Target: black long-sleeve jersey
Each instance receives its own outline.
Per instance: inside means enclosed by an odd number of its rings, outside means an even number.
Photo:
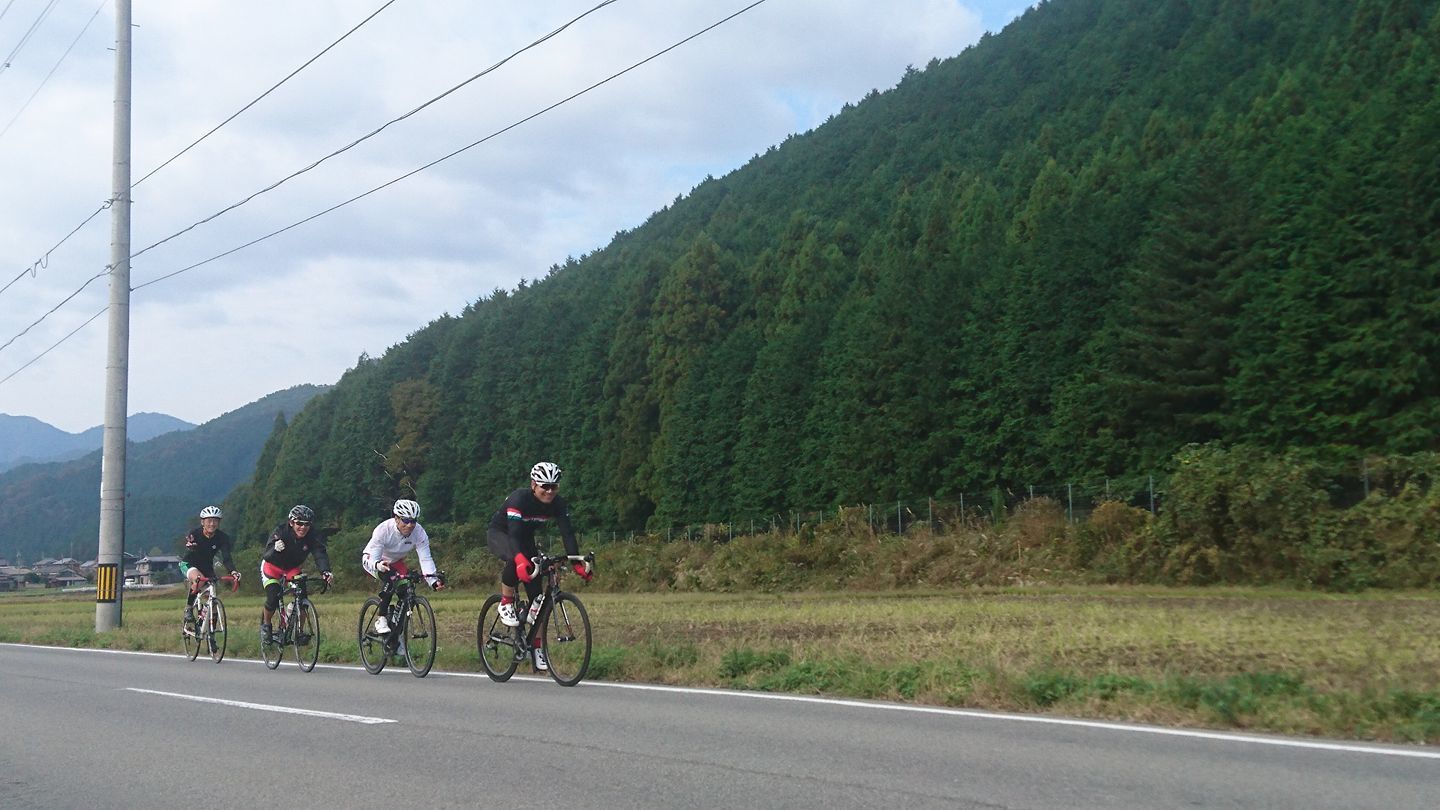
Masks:
[[[578,544],[570,521],[568,506],[562,497],[557,494],[551,504],[545,504],[535,497],[529,487],[514,490],[507,498],[503,505],[492,517],[488,525],[492,529],[507,532],[511,542],[510,556],[533,547],[535,530],[553,522],[561,534],[567,554],[578,554]]]

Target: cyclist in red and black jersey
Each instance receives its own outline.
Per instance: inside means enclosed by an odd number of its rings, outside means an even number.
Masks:
[[[556,464],[541,461],[531,468],[529,487],[517,489],[508,496],[502,508],[493,515],[487,530],[487,546],[505,564],[501,572],[501,602],[498,609],[502,622],[508,626],[518,626],[519,620],[514,603],[518,584],[524,582],[532,605],[539,593],[539,584],[533,582],[530,559],[538,553],[534,539],[536,530],[552,522],[560,532],[568,555],[578,554],[578,545],[569,517],[568,507],[557,491],[562,471]],[[547,669],[547,664],[542,650],[537,647],[534,658],[536,669]],[[573,570],[587,582],[592,575],[583,564],[576,564]]]
[[[272,636],[272,618],[279,605],[284,580],[296,577],[302,573],[301,566],[307,556],[312,556],[315,563],[321,570],[323,578],[328,585],[333,579],[326,549],[326,534],[321,530],[312,530],[311,525],[314,519],[314,510],[302,504],[294,506],[288,514],[287,521],[277,526],[267,539],[260,566],[262,584],[266,593],[266,600],[262,610],[260,630],[262,644],[269,642]]]

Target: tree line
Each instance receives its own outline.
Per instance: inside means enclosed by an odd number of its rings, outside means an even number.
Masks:
[[[1174,471],[1192,447],[1243,448],[1256,458],[1398,456],[1435,450],[1440,399],[1440,2],[1421,0],[1052,0],[958,55],[905,71],[894,88],[872,92],[812,131],[795,135],[722,178],[710,178],[636,228],[511,290],[493,290],[375,358],[362,356],[337,385],[273,430],[251,480],[226,500],[242,538],[262,536],[295,501],[315,506],[324,522],[353,527],[382,518],[395,497],[417,497],[431,521],[483,522],[537,459],[558,461],[581,527],[632,529],[1006,487],[1036,481]]]

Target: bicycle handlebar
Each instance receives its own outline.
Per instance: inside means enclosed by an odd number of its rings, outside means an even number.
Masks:
[[[324,576],[315,576],[308,574],[302,574],[298,576],[288,578],[287,582],[292,589],[297,589],[304,588],[307,594],[310,593],[309,586],[310,582],[320,582],[320,589],[314,593],[322,594],[326,593],[330,588],[330,583],[325,581]],[[301,583],[297,586],[297,582]]]
[[[237,592],[239,580],[235,577],[230,575],[221,576],[213,579],[204,577],[202,574],[199,580],[199,585],[203,588],[204,586],[217,581],[230,583],[232,592]]]
[[[586,563],[588,568],[593,572],[595,568],[593,551],[582,555],[556,555],[552,556],[541,552],[531,559],[531,564],[536,571],[546,570],[560,565],[564,563]]]

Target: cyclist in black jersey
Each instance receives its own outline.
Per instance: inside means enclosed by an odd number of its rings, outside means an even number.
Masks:
[[[539,593],[539,584],[533,581],[530,561],[538,552],[533,538],[537,529],[553,522],[561,534],[567,555],[578,554],[578,545],[569,517],[568,506],[557,492],[562,471],[556,464],[542,461],[532,466],[529,487],[517,489],[508,496],[504,504],[492,517],[487,530],[487,546],[505,564],[501,572],[501,602],[498,609],[501,621],[509,627],[520,624],[514,603],[519,582],[525,583],[528,598],[533,605]],[[537,646],[534,652],[535,668],[548,669],[543,651]],[[573,566],[576,574],[588,581],[592,575],[584,565],[578,563]]]
[[[193,612],[201,577],[211,580],[215,580],[214,557],[218,553],[230,574],[238,583],[240,576],[232,557],[233,542],[227,534],[218,528],[223,516],[219,507],[212,505],[202,509],[199,514],[201,526],[191,530],[183,539],[181,571],[187,578],[188,588],[185,617],[188,622],[194,619]]]

